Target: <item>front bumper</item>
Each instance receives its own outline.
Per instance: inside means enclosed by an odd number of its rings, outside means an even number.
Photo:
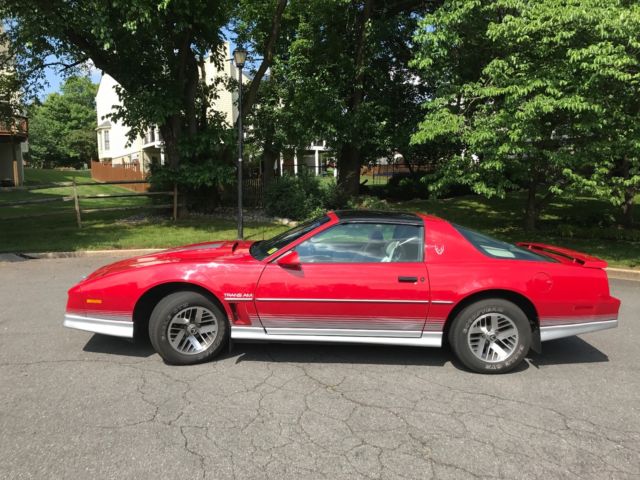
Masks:
[[[129,338],[133,338],[134,330],[134,323],[130,320],[121,320],[93,317],[69,313],[65,313],[63,325],[66,327],[81,330],[107,335]]]

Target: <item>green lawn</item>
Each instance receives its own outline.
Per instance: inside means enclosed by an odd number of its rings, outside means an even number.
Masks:
[[[55,187],[32,190],[20,190],[0,192],[0,221],[36,215],[42,213],[53,214],[75,218],[74,202],[67,197],[73,196],[73,186]],[[69,182],[75,178],[78,185],[77,190],[79,195],[116,194],[128,194],[132,191],[113,185],[84,185],[92,181],[89,171],[25,169],[25,185],[36,186],[59,182]],[[88,199],[80,199],[80,207],[86,209],[124,207],[140,207],[151,204],[150,197],[125,197],[123,198]],[[56,200],[50,203],[41,203],[26,205],[6,206],[6,204],[20,201],[49,199]],[[171,203],[171,197],[166,197],[165,203]]]
[[[606,202],[589,198],[581,198],[570,200],[558,199],[552,203],[542,216],[538,231],[528,232],[522,228],[524,221],[523,211],[524,199],[523,194],[513,194],[504,199],[488,199],[477,196],[465,196],[448,199],[430,200],[417,200],[404,202],[390,203],[389,208],[434,214],[453,222],[488,234],[507,241],[537,241],[563,246],[592,254],[607,260],[612,266],[631,267],[640,267],[640,229],[625,230],[614,225],[614,217],[617,211]]]
[[[72,187],[57,187],[27,191],[0,192],[0,252],[72,251],[76,250],[95,249],[159,248],[220,239],[232,239],[236,237],[236,221],[203,217],[186,219],[175,222],[169,219],[169,211],[145,209],[151,202],[150,197],[134,197],[81,200],[81,207],[85,209],[95,208],[136,207],[133,211],[101,212],[82,214],[83,229],[77,228],[73,201],[62,201],[63,197],[72,195]],[[40,185],[47,183],[70,181],[75,177],[78,182],[91,182],[90,172],[25,169],[25,184]],[[244,236],[258,239],[267,238],[281,231],[286,227],[269,223],[247,223]],[[132,193],[128,190],[114,185],[87,185],[78,187],[78,194],[83,195]],[[56,198],[56,202],[51,203],[8,207],[2,204],[23,200],[41,199],[42,198]],[[171,197],[155,197],[156,202],[171,203]],[[30,217],[44,213],[48,216]]]
[[[84,183],[92,181],[90,170],[67,170],[41,169],[25,168],[25,185],[40,185],[58,182],[71,182],[75,178],[77,183]]]
[[[68,216],[13,220],[9,222],[0,220],[0,252],[27,252],[146,248],[164,248],[207,241],[236,238],[236,222],[232,220],[204,218],[191,218],[174,222],[166,217],[159,216],[138,220],[125,220],[123,212],[104,212],[87,216],[82,229],[77,228],[75,218]],[[245,237],[249,239],[258,239],[269,238],[287,227],[266,223],[247,223],[245,227]]]
[[[236,221],[201,216],[183,219],[175,223],[168,218],[169,212],[144,210],[152,201],[147,197],[81,200],[82,208],[133,206],[141,208],[135,211],[90,213],[83,216],[83,229],[77,229],[72,201],[17,207],[2,207],[3,203],[32,198],[58,198],[71,195],[71,187],[58,187],[27,192],[21,191],[0,193],[0,221],[0,252],[70,251],[88,249],[162,248],[197,242],[236,238]],[[609,261],[612,266],[640,267],[640,229],[624,230],[615,226],[614,217],[618,211],[605,202],[588,198],[579,198],[570,201],[559,199],[552,203],[542,217],[539,231],[527,232],[522,229],[524,197],[520,194],[513,194],[505,199],[487,199],[476,196],[465,196],[440,200],[417,200],[387,204],[387,208],[430,213],[508,241],[539,241],[568,247],[596,255]],[[32,185],[48,182],[69,181],[75,176],[84,182],[91,181],[88,172],[27,170],[25,179]],[[246,237],[256,239],[268,238],[286,228],[272,223],[250,223],[245,226]],[[79,187],[79,194],[118,193],[129,191],[117,186],[92,185]],[[44,212],[54,215],[35,218],[19,218]]]

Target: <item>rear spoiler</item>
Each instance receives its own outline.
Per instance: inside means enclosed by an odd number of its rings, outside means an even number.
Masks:
[[[574,264],[589,268],[606,268],[608,265],[606,261],[583,253],[568,249],[540,243],[535,243],[521,242],[516,244],[523,248],[525,248],[560,261],[563,263]]]

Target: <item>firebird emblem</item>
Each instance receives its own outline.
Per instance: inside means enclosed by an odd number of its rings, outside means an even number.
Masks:
[[[433,248],[436,254],[440,256],[441,255],[443,254],[445,250],[445,246],[443,245],[432,245],[428,244],[427,243],[426,248]]]

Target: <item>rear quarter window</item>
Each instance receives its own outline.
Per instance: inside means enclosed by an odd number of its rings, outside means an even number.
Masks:
[[[545,262],[555,263],[556,261],[548,257],[543,256],[528,250],[509,243],[501,241],[480,233],[458,225],[454,225],[458,232],[478,250],[485,255],[492,258],[500,259],[523,260]]]

